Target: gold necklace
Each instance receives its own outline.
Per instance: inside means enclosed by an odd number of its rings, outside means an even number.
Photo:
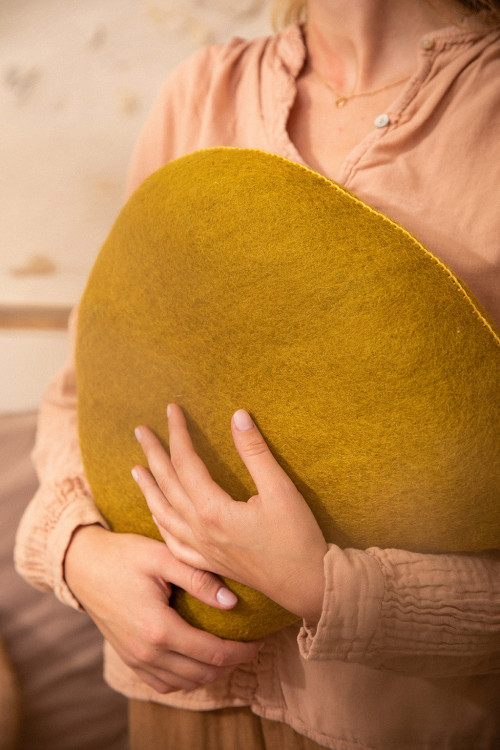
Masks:
[[[411,76],[411,74],[383,86],[377,89],[365,92],[346,94],[341,94],[335,90],[331,84],[309,63],[311,69],[321,82],[334,93],[336,98],[335,103],[336,107],[340,109],[344,107],[351,99],[370,96],[380,93],[388,89],[396,86],[408,80]]]

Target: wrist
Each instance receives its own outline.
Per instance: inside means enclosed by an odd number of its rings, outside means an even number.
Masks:
[[[279,598],[270,597],[305,621],[318,622],[322,613],[325,588],[324,557],[329,548],[325,546],[324,552],[319,552],[309,564],[296,573],[286,586],[281,587]]]
[[[92,552],[92,548],[95,543],[106,534],[111,533],[100,525],[98,523],[84,526],[78,526],[75,530],[68,545],[63,563],[63,576],[66,583],[74,597],[83,606],[78,592],[81,586],[85,572],[89,567],[89,561],[96,558]]]
[[[324,574],[323,559],[319,563],[315,568],[314,571],[310,571],[306,581],[305,582],[302,596],[300,616],[303,620],[318,622],[322,613],[325,588],[325,578]]]

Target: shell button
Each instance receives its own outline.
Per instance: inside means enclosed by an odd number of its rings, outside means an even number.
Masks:
[[[385,113],[381,114],[375,118],[374,123],[375,127],[379,128],[383,128],[387,126],[390,122],[390,120],[389,116]]]
[[[429,51],[435,48],[435,40],[432,38],[426,37],[421,39],[420,44],[420,48],[425,51]]]

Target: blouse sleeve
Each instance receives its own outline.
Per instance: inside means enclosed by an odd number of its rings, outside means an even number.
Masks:
[[[95,505],[85,477],[79,447],[77,427],[76,392],[73,350],[73,345],[68,362],[46,389],[40,410],[36,442],[32,456],[40,483],[38,491],[26,509],[18,529],[14,554],[17,571],[34,586],[43,590],[53,590],[60,600],[76,608],[81,608],[65,582],[63,567],[65,555],[74,531],[81,525],[101,524],[106,528],[106,523]],[[70,335],[73,343],[76,325],[76,310],[70,318]]]
[[[491,552],[475,555],[436,555],[413,553],[395,549],[342,550],[332,544],[325,558],[326,587],[322,614],[318,623],[305,622],[299,634],[299,646],[302,656],[309,660],[338,660],[361,664],[374,668],[430,677],[460,676],[500,672],[500,552]]]

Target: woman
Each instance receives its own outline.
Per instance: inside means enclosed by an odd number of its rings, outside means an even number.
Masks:
[[[238,412],[232,424],[235,443],[259,490],[280,485],[279,501],[292,503],[300,519],[287,542],[286,575],[274,578],[276,548],[270,538],[265,560],[252,558],[254,543],[265,531],[258,517],[247,551],[246,581],[278,599],[303,618],[302,627],[290,627],[254,644],[223,641],[186,625],[168,606],[169,583],[178,585],[214,607],[231,608],[235,600],[216,577],[196,567],[241,574],[241,563],[230,550],[224,559],[210,560],[199,539],[189,535],[181,518],[171,516],[162,492],[143,468],[134,471],[170,545],[136,536],[111,534],[94,506],[83,475],[76,436],[74,372],[71,363],[48,390],[42,411],[36,455],[42,486],[27,511],[18,535],[17,564],[21,573],[39,587],[53,589],[62,600],[88,611],[106,638],[106,680],[130,697],[132,748],[329,747],[337,750],[461,748],[491,749],[500,745],[500,560],[497,554],[430,556],[395,550],[343,550],[326,544],[300,496],[282,474],[246,412]],[[170,76],[160,94],[134,154],[129,179],[130,192],[153,171],[171,159],[199,148],[224,145],[261,148],[307,165],[337,181],[412,232],[461,276],[500,326],[499,266],[498,159],[493,158],[500,116],[500,33],[496,2],[490,12],[476,13],[476,3],[451,0],[313,0],[279,4],[288,21],[307,18],[304,27],[294,24],[275,37],[202,50]],[[170,407],[170,434],[189,473],[180,472],[175,491],[189,494],[192,471],[204,473],[192,452],[179,408]],[[170,462],[146,427],[138,432],[153,472],[164,474]]]

